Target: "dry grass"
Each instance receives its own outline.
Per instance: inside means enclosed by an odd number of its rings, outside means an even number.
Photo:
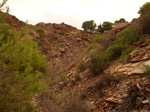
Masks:
[[[70,95],[68,96],[70,97],[67,97],[64,104],[65,104],[64,107],[64,111],[62,112],[91,112],[91,110],[88,105],[85,104],[82,100],[83,96],[80,94],[72,95],[74,94]]]
[[[54,100],[49,92],[47,92],[43,93],[43,94],[38,97],[40,98],[38,98],[40,102],[40,106],[42,107],[42,111],[45,112],[61,112],[61,110],[59,106],[57,104],[55,100]]]
[[[127,92],[128,96],[124,98],[123,102],[120,104],[117,111],[120,112],[128,112],[136,107],[136,100],[138,96],[138,92],[139,90],[135,84],[133,87],[132,85],[128,92],[128,94]]]

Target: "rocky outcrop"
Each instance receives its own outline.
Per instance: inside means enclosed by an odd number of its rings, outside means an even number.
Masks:
[[[36,42],[38,42],[39,49],[45,54],[46,54],[48,61],[49,59],[50,65],[50,72],[53,73],[59,73],[61,69],[63,68],[64,70],[68,69],[71,64],[75,62],[78,58],[88,46],[92,41],[90,41],[94,38],[94,34],[92,34],[79,30],[74,27],[71,26],[64,23],[58,24],[46,23],[38,23],[38,24],[34,26],[34,30],[34,32],[36,28],[40,26],[44,29],[45,29],[45,34],[39,38],[38,35],[33,38]],[[32,30],[29,31],[32,31],[33,29]]]
[[[111,65],[105,72],[105,73],[109,74],[119,81],[119,83],[112,85],[104,90],[107,94],[104,95],[101,99],[102,100],[97,101],[98,105],[96,106],[100,109],[95,110],[95,112],[102,111],[122,112],[149,112],[150,108],[149,106],[150,104],[150,98],[149,100],[150,94],[150,78],[149,74],[150,66],[150,40],[148,36],[146,39],[130,47],[134,48],[134,50],[127,55],[125,59],[120,62],[116,65],[116,64]]]
[[[40,26],[45,29],[51,31],[58,32],[56,33],[63,34],[68,33],[74,30],[78,30],[76,28],[70,25],[68,25],[64,23],[59,24],[53,23],[46,23],[40,22],[42,23],[39,23],[35,25],[36,27]]]
[[[120,23],[116,25],[115,25],[111,31],[112,32],[116,33],[115,34],[129,27],[130,25],[130,23]]]
[[[0,15],[4,15],[5,14],[6,16],[2,22],[5,23],[9,24],[11,28],[21,29],[22,27],[26,25],[25,23],[16,18],[16,17],[9,14],[9,15],[6,14],[2,12],[0,12]]]
[[[115,69],[110,72],[113,74],[122,74],[131,75],[140,74],[144,74],[146,70],[145,66],[150,66],[150,46],[148,46],[150,42],[150,39],[145,39],[147,40],[143,41],[136,45],[136,49],[138,50],[134,50],[130,53],[129,53],[124,61],[124,62],[120,63],[115,67],[113,68]],[[146,46],[148,47],[145,47]],[[144,48],[141,48],[142,47]]]

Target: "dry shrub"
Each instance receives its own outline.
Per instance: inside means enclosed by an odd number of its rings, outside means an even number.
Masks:
[[[78,68],[80,72],[82,72],[86,70],[87,66],[83,63],[79,64]]]
[[[42,111],[45,112],[61,112],[61,109],[60,108],[51,96],[52,95],[48,92],[44,92],[46,93],[41,94],[38,98],[40,102],[40,106],[42,107]]]
[[[82,100],[83,96],[80,95],[82,94],[78,94],[76,95],[71,95],[67,96],[66,100],[65,101],[64,111],[62,112],[91,112],[91,110]]]
[[[111,76],[113,75],[108,74],[104,74],[100,76],[102,77],[101,78],[98,83],[97,83],[95,88],[98,90],[99,90],[99,97],[101,97],[105,94],[104,89],[109,86],[112,86],[114,84],[120,83],[118,82],[122,80],[119,80],[122,78]]]
[[[112,59],[116,59],[117,57],[121,56],[122,52],[124,49],[122,46],[115,46],[112,48],[113,56],[112,54]]]
[[[117,106],[117,111],[120,112],[128,112],[136,107],[136,100],[138,96],[138,92],[139,90],[136,85],[132,85],[134,86],[130,86],[132,87],[129,89],[127,94],[129,95],[123,99],[123,101],[119,106],[118,108]]]
[[[103,72],[107,66],[107,62],[105,62],[105,55],[103,51],[99,51],[99,52],[92,53],[90,57],[91,57],[91,66],[90,67],[92,72],[94,76],[96,76]]]

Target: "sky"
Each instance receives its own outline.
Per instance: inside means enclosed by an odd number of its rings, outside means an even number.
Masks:
[[[119,20],[120,18],[124,18],[128,21],[130,22],[134,18],[140,17],[138,13],[137,13],[142,5],[147,2],[150,2],[150,0],[8,0],[7,5],[9,6],[10,10],[10,14],[14,15],[15,16],[20,20],[24,21],[25,23],[28,19],[28,23],[34,25],[40,22],[49,23],[60,23],[64,22],[65,23],[73,26],[77,28],[81,29],[82,24],[84,21],[93,20],[95,21],[97,25],[104,22],[105,21],[114,22],[115,20]]]

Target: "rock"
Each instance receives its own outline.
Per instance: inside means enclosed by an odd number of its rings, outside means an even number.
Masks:
[[[123,64],[119,64],[116,68],[114,72],[112,68],[111,73],[113,74],[118,74],[116,73],[120,74],[120,73],[128,75],[138,75],[146,73],[145,72],[145,67],[142,65],[149,65],[150,67],[150,60],[146,60],[148,61],[144,61],[133,63],[124,64],[123,66]]]
[[[133,112],[142,112],[140,111],[136,109],[136,110],[131,111]]]
[[[142,88],[138,83],[137,85],[138,89],[141,90],[142,90]]]
[[[143,100],[142,103],[144,104],[148,104],[149,102],[149,100],[147,99],[145,100]]]
[[[108,98],[107,97],[106,102],[118,104],[120,102],[115,99],[111,97],[112,98]]]
[[[118,72],[123,72],[127,70],[128,68],[129,67],[125,67],[118,69],[117,73]]]
[[[70,43],[65,44],[68,46],[70,46]]]
[[[83,39],[79,38],[76,38],[77,41],[81,41]]]
[[[65,53],[66,49],[61,47],[59,47],[59,51],[62,53]]]
[[[150,85],[149,85],[145,87],[145,90],[148,92],[150,92]]]
[[[149,59],[149,54],[145,54],[145,55],[139,60],[144,61]]]
[[[73,55],[71,52],[70,54],[71,58]]]
[[[130,58],[129,62],[136,62],[140,61],[139,58],[140,57],[135,57],[131,59]]]
[[[115,33],[115,34],[127,28],[130,24],[128,23],[120,23],[116,25],[115,26],[111,31]]]
[[[128,75],[137,75],[138,74],[139,75],[144,73],[145,71],[142,69],[136,68],[132,68],[134,69],[130,69],[130,72],[129,70]]]
[[[145,98],[143,97],[138,97],[136,101],[136,105],[140,106],[139,105],[143,102],[141,101]]]
[[[72,74],[71,72],[67,74],[67,77],[70,77],[73,73]]]
[[[133,51],[129,54],[131,58],[137,56],[139,52],[139,50],[135,50]]]
[[[93,101],[92,102],[88,101],[85,102],[85,103],[88,108],[88,111],[90,112],[93,110],[97,109],[96,108],[96,107]],[[90,111],[89,111],[89,110],[90,110]]]

